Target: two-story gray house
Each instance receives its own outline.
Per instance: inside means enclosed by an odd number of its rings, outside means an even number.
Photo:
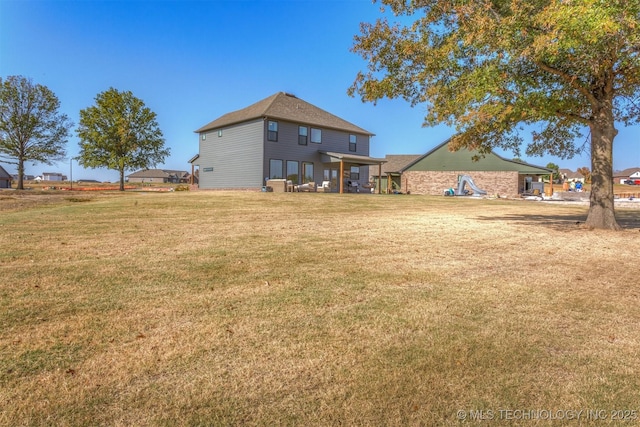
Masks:
[[[376,174],[386,160],[369,157],[370,141],[372,133],[290,94],[280,92],[243,109],[226,114],[195,131],[199,138],[199,154],[189,161],[199,168],[199,187],[203,189],[261,189],[268,179],[285,179],[297,184],[330,182],[332,191],[341,192],[346,191],[346,185],[355,183],[366,184],[371,173]],[[376,172],[368,170],[372,164]]]

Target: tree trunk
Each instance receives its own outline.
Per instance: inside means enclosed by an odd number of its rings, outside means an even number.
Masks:
[[[592,178],[589,210],[585,225],[592,228],[615,230],[621,229],[615,217],[613,183],[613,141],[617,131],[614,126],[613,116],[602,112],[590,128],[591,132],[591,152]]]
[[[124,169],[122,168],[119,170],[120,174],[120,184],[119,191],[125,191],[124,184]]]
[[[22,159],[18,159],[18,166],[17,173],[18,175],[17,190],[23,190],[24,188],[24,162]]]

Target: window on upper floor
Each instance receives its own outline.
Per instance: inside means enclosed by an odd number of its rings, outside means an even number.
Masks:
[[[311,142],[320,144],[322,141],[322,133],[321,129],[311,128]]]
[[[299,126],[298,143],[300,145],[307,145],[308,135],[308,128],[305,126]]]
[[[354,152],[358,151],[357,150],[357,139],[356,135],[351,134],[350,136],[349,134],[349,151]]]
[[[267,136],[268,141],[278,141],[278,122],[276,121],[268,121],[268,138]]]

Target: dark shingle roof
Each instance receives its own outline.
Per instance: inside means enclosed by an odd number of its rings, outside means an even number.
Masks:
[[[421,157],[422,155],[414,155],[386,155],[385,158],[387,161],[382,167],[382,174],[391,173],[398,173],[406,166]]]
[[[640,168],[635,167],[633,168],[629,168],[618,172],[614,172],[614,174],[613,175],[617,177],[628,177],[637,172],[640,172]]]
[[[583,175],[577,172],[571,171],[573,170],[567,169],[562,168],[557,171],[562,175],[564,175],[567,179],[582,178],[583,178]]]
[[[194,132],[199,133],[263,117],[271,119],[277,119],[322,127],[372,135],[372,133],[315,106],[290,94],[280,92],[242,109],[228,113],[200,128]]]

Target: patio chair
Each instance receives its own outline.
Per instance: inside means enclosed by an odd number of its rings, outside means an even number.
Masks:
[[[329,181],[323,181],[322,183],[317,189],[318,192],[330,192],[331,190],[331,182]]]
[[[307,183],[295,186],[295,190],[298,192],[312,192],[316,191],[316,186],[314,182],[309,182]]]

